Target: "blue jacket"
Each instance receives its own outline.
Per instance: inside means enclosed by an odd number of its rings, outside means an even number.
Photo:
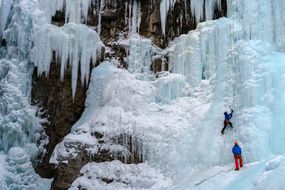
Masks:
[[[235,155],[240,155],[241,153],[241,147],[240,149],[239,145],[234,145],[232,149],[232,153]]]
[[[225,120],[230,120],[232,116],[233,112],[233,111],[232,109],[230,114],[229,114],[226,112],[224,112]]]

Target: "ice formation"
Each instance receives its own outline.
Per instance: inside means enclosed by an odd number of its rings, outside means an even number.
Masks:
[[[207,80],[214,76],[216,73],[219,65],[226,63],[227,54],[229,49],[231,48],[230,35],[231,26],[227,18],[223,18],[216,21],[211,21],[204,23],[199,24],[196,30],[192,31],[188,34],[175,39],[172,43],[172,45],[169,50],[169,54],[170,70],[176,73],[181,74],[185,76],[190,85],[194,87],[199,85],[202,80]],[[210,48],[214,46],[217,48]]]
[[[60,76],[61,80],[63,80],[65,72],[68,66],[68,62],[71,69],[72,77],[72,96],[74,97],[76,92],[77,80],[80,67],[81,79],[82,84],[87,84],[89,79],[90,65],[92,59],[93,64],[97,61],[97,57],[100,56],[103,44],[97,32],[91,29],[85,25],[69,23],[61,27],[57,27],[49,24],[44,25],[39,29],[35,31],[34,38],[34,46],[31,51],[31,60],[35,65],[38,69],[38,75],[44,73],[48,76],[53,56],[53,52],[55,52],[56,59],[60,62]]]
[[[100,36],[101,30],[101,24],[102,12],[105,5],[105,0],[98,0],[97,3],[98,9],[99,7],[98,12],[98,25],[97,29],[98,27],[97,31]]]
[[[131,0],[129,3],[128,12],[129,10],[128,20],[129,18],[128,24],[129,22],[129,31],[132,33],[138,33],[139,31],[141,19],[141,18],[140,1],[135,0]]]
[[[214,15],[214,12],[215,8],[221,9],[221,0],[208,0],[204,1],[198,0],[191,0],[189,4],[190,5],[190,9],[192,14],[195,18],[196,22],[198,23],[202,20],[203,20],[205,14],[205,19],[208,20],[212,20]],[[168,12],[173,8],[175,3],[176,3],[176,0],[162,0],[160,6],[160,11],[161,23],[162,33],[165,34],[165,30]],[[189,2],[189,0],[184,0],[185,8],[187,11],[188,6],[187,2]]]
[[[152,53],[152,43],[150,39],[147,39],[142,37],[137,34],[131,34],[130,36],[129,34],[127,41],[122,41],[121,44],[125,44],[125,47],[127,51],[128,56],[127,57],[128,70],[133,73],[149,73]]]
[[[168,12],[170,8],[171,7],[175,5],[173,4],[177,1],[175,0],[162,0],[160,6],[160,13],[161,21],[162,33],[165,34],[166,21]]]
[[[60,11],[65,10],[65,23],[70,22],[77,23],[81,23],[82,19],[87,20],[88,11],[91,5],[92,1],[93,0],[52,0],[44,1],[46,0],[41,0],[40,3],[43,8],[41,8],[45,11],[45,15],[47,19],[51,22],[51,18],[55,15],[57,11]]]

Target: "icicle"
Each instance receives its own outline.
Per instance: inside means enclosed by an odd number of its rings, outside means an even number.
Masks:
[[[69,22],[80,23],[82,18],[86,21],[87,20],[88,12],[89,7],[91,6],[92,0],[53,0],[45,1],[47,0],[42,0],[41,4],[42,3],[43,4],[46,14],[47,19],[50,20],[56,13],[56,11],[62,11],[65,7],[65,23]]]
[[[134,0],[133,1],[129,3],[129,31],[132,33],[139,33],[139,30],[141,19],[140,5],[140,1]]]
[[[175,4],[176,0],[162,0],[160,6],[160,10],[161,24],[162,32],[165,36],[165,31],[166,23],[167,15],[170,8],[171,7]]]
[[[204,0],[206,1],[198,0],[191,0],[190,3],[190,7],[192,15],[196,18],[196,22],[199,23],[203,18],[204,14],[205,14],[206,20],[212,20],[213,18],[214,11],[216,4],[219,9],[221,8],[221,0]],[[163,35],[165,35],[165,29],[166,25],[167,15],[169,11],[174,5],[176,1],[177,0],[162,0],[160,6],[160,7],[161,27]],[[184,1],[185,7],[186,12],[187,10],[187,3],[188,2]],[[205,8],[205,13],[204,11],[204,6]]]
[[[105,4],[105,0],[98,0],[97,4],[98,3],[99,6],[99,2],[100,3],[98,15],[98,28],[97,26],[98,30],[98,34],[100,35],[101,31],[101,22],[102,12],[105,5],[104,2]]]
[[[50,65],[53,51],[56,53],[56,57],[60,58],[61,68],[60,73],[60,77],[63,81],[65,71],[67,67],[67,63],[69,58],[69,63],[72,69],[72,94],[74,98],[77,84],[77,78],[80,62],[81,76],[81,80],[82,84],[87,84],[89,79],[90,63],[91,59],[95,63],[98,54],[100,56],[100,51],[103,45],[103,44],[98,34],[93,30],[84,25],[73,24],[71,23],[65,25],[62,27],[58,27],[48,24],[42,27],[39,31],[35,31],[34,40],[34,46],[31,52],[31,60],[35,65],[38,69],[38,75],[44,73],[48,75],[50,69]]]

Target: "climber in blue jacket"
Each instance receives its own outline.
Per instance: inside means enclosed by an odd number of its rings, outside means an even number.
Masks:
[[[236,142],[235,140],[234,145],[232,149],[232,153],[234,154],[235,164],[235,168],[236,166],[235,170],[239,170],[239,166],[242,167],[243,167],[243,160],[241,154],[241,150],[240,145],[239,147],[237,140]]]
[[[224,126],[221,132],[223,135],[224,133],[224,131],[227,126],[227,125],[231,125],[229,126],[233,128],[232,124],[229,120],[231,119],[233,112],[232,108],[231,110],[231,113],[229,114],[226,112],[224,112],[225,119],[224,120]]]

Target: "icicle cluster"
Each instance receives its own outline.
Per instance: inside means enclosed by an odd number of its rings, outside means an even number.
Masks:
[[[187,11],[187,5],[190,4],[190,7],[192,15],[195,17],[197,23],[198,23],[204,18],[204,14],[206,20],[212,20],[215,7],[219,8],[220,10],[221,6],[221,0],[204,0],[206,1],[198,0],[184,0],[185,8]],[[162,33],[165,34],[165,30],[167,17],[168,12],[174,5],[176,1],[177,0],[162,0],[160,6],[160,11],[161,23]],[[190,1],[190,3],[186,3],[189,1]]]
[[[65,9],[65,20],[66,24],[68,22],[81,23],[81,19],[87,20],[88,12],[88,10],[92,2],[92,0],[48,0],[42,0],[42,2],[41,3],[46,14],[46,17],[49,21],[56,13],[56,11],[60,11]]]
[[[162,0],[160,6],[160,11],[161,23],[162,33],[165,34],[166,21],[168,12],[171,7],[173,7],[176,1],[177,0]]]
[[[129,31],[132,33],[138,33],[139,31],[141,19],[140,5],[140,1],[134,0],[132,0],[129,4],[129,13],[128,17],[129,19],[128,24],[129,22]]]
[[[53,56],[54,51],[56,55],[56,59],[61,63],[60,72],[60,77],[63,81],[65,71],[67,68],[68,61],[72,71],[72,95],[74,98],[77,84],[77,77],[79,70],[80,65],[81,80],[82,84],[87,83],[89,79],[90,65],[90,59],[94,63],[96,62],[97,56],[100,52],[103,44],[99,36],[96,32],[85,25],[69,23],[62,27],[58,27],[48,24],[44,25],[41,29],[35,31],[34,38],[34,46],[31,51],[31,60],[35,65],[38,69],[38,75],[44,73],[47,75],[49,74],[50,66]]]

